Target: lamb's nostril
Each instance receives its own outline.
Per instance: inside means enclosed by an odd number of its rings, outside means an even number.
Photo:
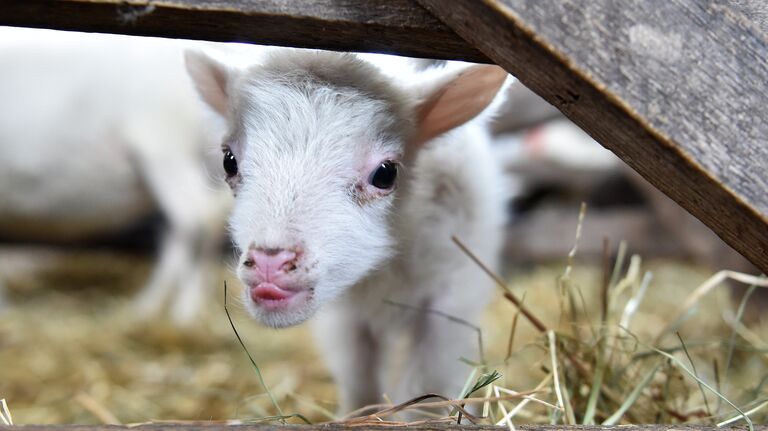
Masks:
[[[255,247],[250,248],[246,257],[243,263],[249,270],[254,270],[256,275],[269,281],[275,277],[284,276],[298,269],[300,265],[299,260],[299,256],[301,252],[298,248],[277,248]]]

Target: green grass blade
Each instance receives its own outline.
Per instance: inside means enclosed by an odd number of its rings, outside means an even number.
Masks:
[[[285,415],[271,392],[265,382],[259,367],[248,350],[238,332],[234,324],[228,309],[227,298],[227,285],[225,280],[224,285],[224,309],[229,322],[234,333],[239,343],[248,357],[257,375],[259,382],[269,397],[272,404],[275,408],[279,415],[274,418],[278,418],[283,423],[285,423],[285,418],[289,416]],[[299,415],[292,415],[297,417]]]

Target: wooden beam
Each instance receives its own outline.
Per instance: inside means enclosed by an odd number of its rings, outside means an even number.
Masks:
[[[137,430],[146,431],[223,431],[227,430],[238,431],[340,431],[345,430],[366,431],[504,431],[506,427],[483,425],[462,426],[442,424],[431,425],[405,426],[384,425],[380,426],[346,426],[342,423],[311,425],[291,425],[287,426],[273,425],[238,425],[233,427],[227,421],[195,422],[191,421],[173,422],[162,423],[149,423],[138,426],[86,425],[46,425],[2,426],[3,431],[133,431]],[[621,431],[743,431],[747,428],[743,426],[719,427],[708,425],[621,425]],[[615,431],[617,427],[588,426],[578,425],[571,426],[560,425],[517,425],[516,428],[522,431]],[[762,425],[754,425],[755,431],[768,431],[768,426]]]
[[[250,42],[262,44],[349,51],[382,52],[437,59],[462,59],[470,61],[488,62],[487,58],[412,0],[258,0],[142,0],[0,0],[0,25],[47,28],[53,29],[195,39],[230,42]]]
[[[768,67],[768,38],[764,27],[748,15],[759,0],[736,2],[703,2],[696,0],[659,0],[636,2],[616,2],[608,0],[573,0],[550,2],[531,0],[453,0],[449,6],[442,0],[417,0],[451,28],[557,108],[654,185],[710,227],[729,244],[768,274]]]

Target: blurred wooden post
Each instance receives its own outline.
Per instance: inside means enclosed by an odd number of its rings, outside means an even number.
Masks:
[[[695,0],[655,0],[644,2],[614,2],[607,0],[573,0],[553,2],[530,0],[287,0],[159,0],[155,1],[89,0],[0,0],[0,24],[75,30],[260,43],[341,50],[385,52],[415,56],[495,62],[503,66],[652,183],[709,226],[729,244],[768,274],[768,59],[768,36],[764,17],[754,17],[764,9],[759,0],[708,3]]]

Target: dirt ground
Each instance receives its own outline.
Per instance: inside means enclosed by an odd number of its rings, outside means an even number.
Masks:
[[[131,298],[148,274],[150,262],[146,256],[109,253],[97,255],[87,253],[69,257],[52,270],[34,274],[21,270],[9,277],[5,307],[0,315],[0,398],[6,399],[16,424],[114,423],[136,423],[157,420],[247,420],[276,414],[259,384],[257,376],[231,330],[223,308],[223,280],[229,281],[230,296],[238,295],[239,283],[223,264],[220,284],[211,287],[209,306],[193,327],[182,331],[165,321],[142,321],[132,314]],[[230,302],[234,322],[285,414],[299,412],[314,422],[334,419],[336,389],[314,347],[307,326],[281,330],[266,329],[251,322],[237,301]],[[502,384],[519,391],[531,389],[542,379],[547,356],[542,346],[545,340],[523,318],[519,321],[511,358],[506,358],[514,308],[499,294],[483,320],[482,331],[489,366],[503,373]],[[682,299],[712,273],[708,270],[677,262],[657,261],[642,265],[653,272],[653,280],[631,327],[638,339],[650,340],[678,309]],[[564,272],[565,263],[555,263],[512,272],[508,279],[516,294],[525,294],[525,303],[547,324],[557,328],[560,317],[556,280]],[[719,288],[703,299],[693,316],[679,330],[694,351],[712,349],[710,341],[727,337],[731,332],[721,316],[723,310],[735,308],[725,288]],[[602,271],[594,265],[578,263],[570,277],[583,296],[590,319],[597,319]],[[765,352],[756,358],[735,361],[729,384],[734,387],[748,386],[767,375]],[[757,323],[755,331],[766,340],[766,322]],[[760,397],[768,398],[768,392],[758,386]]]

